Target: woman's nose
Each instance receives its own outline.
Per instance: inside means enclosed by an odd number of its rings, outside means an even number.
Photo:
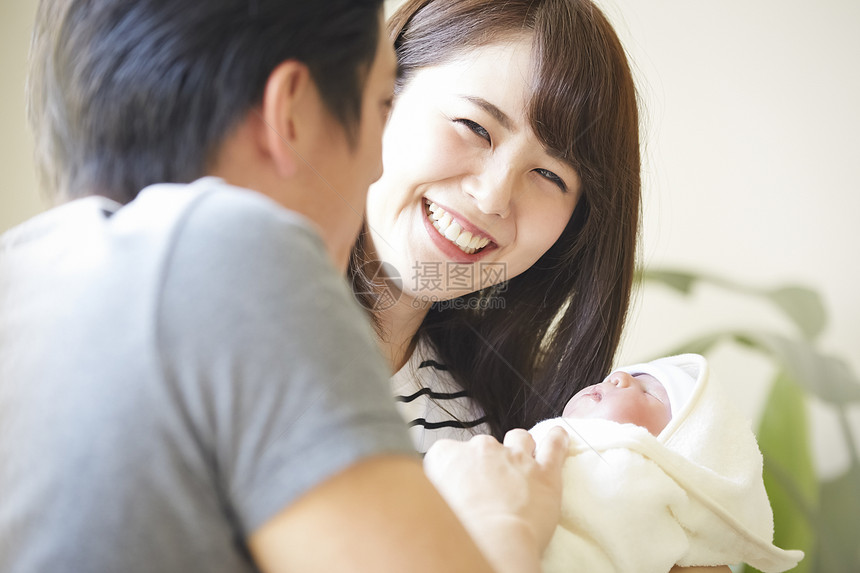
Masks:
[[[510,169],[501,168],[486,171],[470,180],[465,187],[465,192],[472,197],[479,209],[486,214],[497,215],[504,218],[510,214],[512,200],[516,185],[515,177]]]

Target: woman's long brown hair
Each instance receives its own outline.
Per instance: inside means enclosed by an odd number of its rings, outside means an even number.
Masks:
[[[528,115],[531,126],[541,143],[575,167],[581,181],[581,198],[561,237],[530,269],[500,285],[465,295],[460,304],[434,304],[415,336],[430,341],[437,359],[484,410],[494,434],[500,439],[508,429],[531,426],[542,419],[559,415],[565,401],[580,388],[599,381],[609,372],[620,340],[632,288],[640,212],[640,168],[639,123],[635,87],[624,49],[604,14],[588,0],[414,0],[406,2],[388,22],[402,70],[401,87],[421,68],[441,64],[466,51],[525,33],[534,34],[534,69]],[[364,233],[355,248],[349,269],[354,284],[362,282]]]

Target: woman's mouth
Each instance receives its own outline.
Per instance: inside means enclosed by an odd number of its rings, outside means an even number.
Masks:
[[[449,213],[434,203],[425,199],[425,212],[430,222],[439,234],[466,254],[471,255],[479,252],[492,242],[492,239],[464,229],[463,223],[457,220]]]

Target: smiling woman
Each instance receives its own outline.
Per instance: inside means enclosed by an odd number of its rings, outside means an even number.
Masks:
[[[529,94],[522,80],[530,72],[532,47],[529,36],[472,51],[445,65],[431,67],[416,75],[399,94],[383,143],[385,174],[370,190],[367,216],[375,256],[393,265],[405,277],[419,279],[404,281],[404,296],[448,300],[493,284],[484,276],[478,284],[421,280],[425,272],[452,262],[465,265],[503,263],[507,276],[513,277],[528,269],[555,243],[567,225],[579,197],[579,178],[572,165],[557,158],[543,146],[531,129],[526,113]]]
[[[393,385],[421,450],[440,437],[464,438],[474,433],[492,433],[500,438],[508,428],[526,427],[558,413],[554,409],[587,383],[607,375],[619,341],[632,283],[640,204],[638,117],[635,92],[624,50],[603,14],[588,0],[417,0],[405,3],[388,22],[402,72],[383,144],[384,174],[369,192],[365,229],[351,257],[351,279],[364,305],[371,310],[382,348],[394,373]]]

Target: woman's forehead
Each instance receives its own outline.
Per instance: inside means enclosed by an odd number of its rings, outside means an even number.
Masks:
[[[454,100],[473,101],[478,98],[490,103],[512,119],[517,130],[530,132],[547,154],[578,173],[577,166],[572,160],[569,148],[569,137],[553,138],[552,145],[541,138],[535,119],[532,115],[534,101],[545,99],[546,95],[534,92],[542,83],[536,79],[542,68],[537,64],[534,33],[527,31],[508,34],[490,42],[474,47],[464,47],[438,63],[409,71],[399,93],[403,95],[404,91],[419,92],[421,96],[435,103]]]
[[[496,99],[505,99],[514,96],[521,100],[525,100],[531,86],[531,78],[533,69],[531,37],[527,36],[520,37],[492,43],[474,48],[465,49],[441,63],[424,69],[416,71],[416,75],[429,72],[438,78],[451,79],[461,91],[480,91],[490,94],[494,94]]]

